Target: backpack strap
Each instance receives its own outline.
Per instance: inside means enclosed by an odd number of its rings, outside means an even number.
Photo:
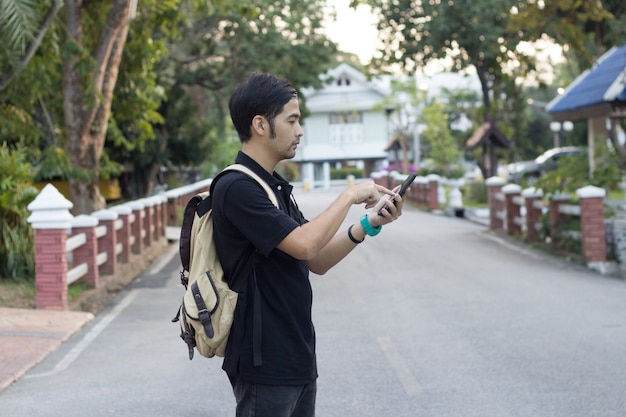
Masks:
[[[237,171],[245,173],[257,181],[258,184],[265,190],[270,201],[279,209],[279,205],[276,196],[270,186],[259,176],[247,167],[241,164],[234,164],[228,166],[217,175],[211,182],[209,195],[204,199],[199,195],[193,196],[188,202],[184,211],[179,244],[179,252],[183,269],[181,272],[181,283],[187,288],[188,279],[184,274],[185,271],[189,271],[191,234],[193,221],[196,214],[201,217],[210,211],[212,207],[212,195],[214,187],[218,179],[222,177],[227,171]]]
[[[180,274],[181,283],[187,288],[188,277],[185,275],[185,271],[189,271],[190,256],[191,236],[192,226],[198,205],[204,201],[200,195],[194,195],[188,202],[184,211],[181,229],[181,233],[179,243],[179,251],[182,267]]]
[[[198,318],[202,324],[206,334],[209,338],[213,338],[214,334],[213,326],[211,320],[211,316],[215,311],[220,303],[219,293],[212,280],[210,278],[209,281],[213,287],[213,290],[217,297],[217,301],[213,309],[209,311],[200,292],[199,287],[197,281],[196,281],[191,285],[191,289],[196,305],[198,308]],[[208,271],[206,275],[209,275]]]
[[[211,195],[214,186],[215,180],[223,173],[227,171],[237,171],[242,172],[246,174],[251,177],[258,182],[266,192],[268,197],[275,207],[279,208],[278,200],[272,189],[267,182],[249,168],[244,165],[240,164],[235,164],[228,166],[215,178],[211,184]]]

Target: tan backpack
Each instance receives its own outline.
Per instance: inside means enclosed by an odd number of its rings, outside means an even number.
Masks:
[[[180,337],[187,343],[190,361],[194,354],[194,346],[201,355],[209,358],[216,356],[223,357],[231,328],[238,295],[224,280],[224,273],[217,255],[213,235],[212,199],[209,191],[196,195],[190,199],[185,208],[181,230],[179,251],[182,265],[180,274],[181,282],[186,290],[177,314],[172,321],[179,322],[181,332]],[[210,189],[212,190],[217,180],[226,172],[232,170],[243,172],[253,178],[263,187],[273,204],[278,208],[278,202],[274,193],[267,183],[248,168],[238,163],[227,167],[213,179]],[[248,258],[242,260],[236,270],[231,283],[237,288],[236,282],[249,274],[253,266],[253,253]]]

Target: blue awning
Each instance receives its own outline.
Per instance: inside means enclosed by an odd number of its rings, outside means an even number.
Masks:
[[[546,110],[551,114],[581,110],[591,107],[619,102],[626,102],[626,44],[620,47],[614,47],[601,56],[594,67],[579,75],[573,83],[569,85],[563,94],[556,97],[547,105]]]

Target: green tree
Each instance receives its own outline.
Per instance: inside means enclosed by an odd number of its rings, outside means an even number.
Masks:
[[[75,212],[80,213],[87,213],[104,208],[105,202],[99,190],[98,172],[104,147],[115,87],[117,82],[121,62],[132,18],[131,0],[115,0],[110,6],[105,1],[83,2],[77,0],[66,0],[65,5],[64,35],[62,53],[64,121],[66,141],[66,149],[72,165],[82,168],[85,172],[92,173],[89,182],[70,178],[70,190]]]
[[[164,65],[170,58],[168,47],[181,34],[176,27],[185,20],[184,12],[177,7],[178,2],[152,2],[142,1],[141,11],[132,22],[131,27],[124,51],[114,95],[105,146],[105,154],[107,159],[132,170],[134,179],[133,186],[123,187],[124,198],[142,197],[153,192],[161,161],[165,158],[165,149],[159,138],[165,120],[161,110],[171,98],[166,84],[159,74]]]
[[[151,182],[162,166],[196,165],[211,158],[217,141],[230,137],[226,100],[235,84],[253,71],[269,71],[285,76],[299,87],[319,85],[318,75],[328,68],[336,50],[322,32],[323,4],[321,0],[276,3],[266,0],[233,3],[222,1],[212,2],[168,0],[142,0],[133,21],[129,19],[130,1],[109,2],[99,0],[90,2],[67,1],[51,26],[29,64],[16,74],[0,98],[0,111],[8,123],[0,124],[1,140],[46,150],[31,159],[41,167],[40,176],[55,174],[71,178],[75,212],[90,212],[104,204],[97,187],[97,177],[115,174],[122,162],[144,176],[136,194],[143,195],[152,191]],[[56,2],[19,1],[38,5],[31,9],[38,14],[32,21],[39,21]],[[11,69],[13,61],[0,55],[0,65]],[[39,32],[31,27],[28,37]]]
[[[99,191],[98,176],[107,174],[101,167],[101,161],[107,161],[103,154],[105,140],[107,136],[114,93],[124,49],[132,20],[135,16],[151,17],[159,29],[166,24],[170,15],[176,12],[179,0],[158,1],[146,0],[141,2],[141,10],[136,15],[130,4],[137,4],[129,0],[83,2],[75,0],[65,1],[57,24],[28,29],[26,25],[12,29],[11,33],[25,32],[38,35],[47,32],[40,42],[45,48],[34,45],[32,59],[27,67],[20,68],[19,64],[25,60],[2,59],[2,64],[11,66],[19,80],[13,77],[13,82],[6,84],[10,97],[18,99],[19,106],[14,105],[14,100],[3,100],[3,113],[8,114],[12,122],[3,135],[11,140],[43,140],[40,147],[57,146],[64,149],[73,171],[69,178],[74,209],[78,213],[91,212],[104,206],[104,201]],[[43,22],[47,21],[46,17],[60,5],[58,1],[31,2],[31,10],[38,12]],[[34,84],[25,84],[36,70],[29,71],[39,57],[53,57],[42,67],[36,69],[42,81],[37,80]],[[47,128],[29,129],[28,124],[37,119],[44,120],[40,125]],[[148,119],[155,113],[143,112],[140,121]],[[18,3],[27,4],[29,0],[22,0]],[[3,19],[8,15],[1,9]],[[162,16],[159,22],[153,16]],[[140,99],[135,95],[135,104]],[[22,49],[32,51],[29,46]],[[152,55],[151,60],[159,60]],[[19,91],[26,88],[28,92]]]
[[[426,142],[428,146],[428,156],[433,160],[436,170],[446,177],[453,177],[453,172],[458,171],[459,163],[461,159],[461,152],[449,128],[448,117],[444,111],[444,104],[436,100],[424,108],[421,120],[426,125],[426,129],[422,133],[422,137]]]
[[[33,251],[34,243],[32,230],[26,221],[28,214],[26,207],[36,196],[37,190],[30,185],[32,178],[30,171],[30,166],[26,160],[25,150],[19,149],[11,151],[7,144],[1,144],[0,149],[0,279],[8,278],[16,280],[17,279],[32,278],[34,271],[34,260]]]
[[[591,67],[602,54],[612,47],[622,45],[626,40],[626,3],[621,0],[605,0],[592,2],[561,0],[554,0],[549,2],[521,1],[515,6],[511,21],[511,28],[518,31],[529,41],[548,38],[562,46],[566,57],[566,62],[562,65],[561,86],[566,86],[583,71]],[[616,126],[621,125],[622,129],[626,128],[626,121],[622,118],[611,120],[611,127],[609,131],[609,137],[617,154],[617,162],[622,169],[626,169],[626,148],[618,139]]]
[[[448,118],[449,127],[452,135],[454,136],[456,146],[460,149],[463,149],[468,136],[468,131],[473,131],[474,127],[481,124],[482,120],[482,112],[481,99],[479,95],[476,91],[469,89],[451,89],[443,87],[441,93],[441,99],[444,104],[444,111]],[[472,121],[472,126],[462,126],[460,123],[466,120]]]
[[[432,2],[420,2],[413,0],[381,1],[371,0],[367,2],[379,15],[378,27],[383,44],[382,57],[374,62],[381,68],[396,63],[409,72],[414,72],[432,61],[445,59],[450,62],[450,69],[460,72],[473,68],[476,72],[481,83],[484,112],[484,120],[490,120],[495,116],[493,102],[499,100],[497,90],[502,83],[511,81],[506,78],[507,64],[514,61],[519,65],[529,70],[533,68],[532,58],[519,51],[517,47],[521,40],[518,33],[508,29],[509,16],[511,5],[508,0],[491,0]]]
[[[560,45],[564,46],[569,57],[570,67],[575,75],[590,67],[609,47],[626,42],[626,4],[621,0],[583,1],[560,0],[542,1],[519,1],[512,10],[510,28],[517,31],[529,42],[543,39],[546,35]]]
[[[391,93],[382,100],[375,108],[386,111],[391,122],[393,139],[399,143],[402,153],[402,167],[403,173],[408,174],[409,168],[409,157],[408,153],[409,143],[416,131],[419,114],[426,100],[426,91],[419,89],[413,77],[403,79],[395,79],[391,81]],[[414,152],[417,159],[418,152]],[[419,163],[416,159],[415,164]]]
[[[504,115],[500,113],[510,107],[505,101],[507,91],[513,91],[518,74],[528,74],[534,70],[534,58],[518,47],[522,39],[518,32],[510,29],[509,24],[511,2],[507,0],[489,0],[430,2],[410,0],[382,1],[368,0],[367,2],[379,16],[378,26],[383,44],[382,56],[373,63],[384,68],[397,63],[406,71],[414,72],[434,61],[445,62],[451,70],[462,72],[470,70],[475,71],[481,84],[482,112],[482,122],[491,122],[501,128]],[[484,163],[481,168],[485,177],[495,175],[496,166],[488,168]]]
[[[0,49],[0,119],[0,141],[14,145],[29,146],[36,155],[39,147],[39,139],[44,135],[55,137],[59,120],[56,119],[57,109],[62,109],[58,87],[61,83],[60,72],[53,69],[59,64],[58,49],[51,47],[50,36],[44,36],[50,27],[48,16],[56,15],[58,5],[55,1],[49,10],[43,7],[49,7],[49,2],[37,2],[30,0],[0,1],[0,41],[5,47]],[[43,18],[42,26],[37,26],[38,18]],[[55,93],[59,99],[54,100]]]
[[[2,70],[0,78],[0,92],[4,90],[10,83],[28,64],[40,46],[43,39],[62,6],[62,1],[53,1],[13,0],[11,1],[0,1],[0,41],[4,46],[0,51],[0,66]]]
[[[319,75],[327,70],[335,59],[336,47],[328,39],[322,29],[324,1],[310,0],[295,2],[276,2],[268,0],[254,0],[244,4],[227,2],[209,9],[202,5],[185,11],[185,20],[178,28],[181,36],[168,43],[169,58],[157,68],[158,84],[165,87],[165,99],[159,109],[163,121],[155,126],[159,152],[133,157],[135,171],[149,172],[148,167],[162,166],[173,167],[195,167],[203,163],[210,165],[208,172],[222,168],[225,162],[232,162],[233,155],[222,155],[238,148],[239,143],[231,128],[228,110],[228,98],[236,85],[254,71],[268,71],[287,78],[298,88],[322,86]],[[234,140],[237,146],[222,146],[220,142]]]

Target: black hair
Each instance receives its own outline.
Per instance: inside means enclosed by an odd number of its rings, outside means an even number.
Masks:
[[[238,86],[232,95],[229,102],[229,107],[231,119],[238,134],[241,141],[244,142],[251,138],[251,126],[253,118],[258,115],[265,117],[269,121],[271,135],[274,136],[274,118],[282,111],[284,106],[291,100],[297,97],[297,91],[287,80],[279,78],[269,73],[253,73],[250,77]]]

